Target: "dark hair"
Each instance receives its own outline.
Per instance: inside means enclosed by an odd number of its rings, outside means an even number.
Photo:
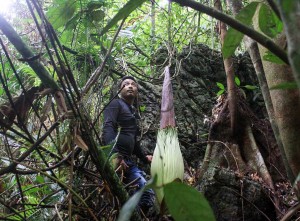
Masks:
[[[118,86],[120,88],[121,88],[122,82],[127,79],[130,79],[134,81],[135,82],[137,82],[134,77],[130,76],[126,76],[122,77],[122,78]]]

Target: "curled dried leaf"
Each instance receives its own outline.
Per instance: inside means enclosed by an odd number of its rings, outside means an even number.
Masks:
[[[61,116],[62,115],[68,111],[66,104],[65,99],[61,91],[57,91],[56,93],[55,91],[54,98],[55,99],[57,106],[58,112]]]
[[[76,134],[74,137],[74,141],[76,145],[85,151],[88,151],[88,147],[81,137],[80,135]]]

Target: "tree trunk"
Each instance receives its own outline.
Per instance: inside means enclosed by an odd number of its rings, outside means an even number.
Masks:
[[[293,182],[300,170],[300,165],[299,161],[300,157],[300,141],[299,137],[300,131],[300,95],[298,89],[279,89],[275,90],[270,90],[271,99],[273,104],[275,117],[276,121],[278,127],[284,150],[293,175],[291,182]],[[262,61],[265,72],[266,79],[268,84],[268,87],[271,88],[280,84],[295,81],[291,67],[287,65],[283,65],[272,63],[264,60]],[[276,44],[282,46],[286,45],[286,40],[283,34],[275,39],[273,39]],[[262,57],[268,50],[260,45],[259,46],[259,50]],[[254,17],[254,25],[257,30],[258,28],[258,13]]]
[[[245,35],[243,40],[246,46],[250,56],[253,64],[264,100],[269,118],[276,140],[282,156],[286,171],[290,180],[293,180],[293,176],[289,165],[286,156],[281,139],[279,132],[278,126],[277,126],[275,118],[274,109],[271,98],[270,93],[266,79],[265,74],[263,67],[262,61],[260,55],[257,42]],[[231,5],[232,10],[234,15],[238,14],[240,10],[241,10],[243,6],[241,0],[227,0],[228,4]]]
[[[299,47],[300,41],[300,32],[299,34],[300,26],[300,21],[299,23],[300,18],[299,9],[300,11],[299,1],[287,1],[279,0],[279,10],[282,20],[284,24],[286,36],[287,38],[288,52],[288,56],[294,76],[298,86],[298,91],[300,88],[300,51]]]
[[[227,58],[223,58],[224,62],[224,64],[227,80],[228,100],[229,109],[230,113],[231,131],[233,138],[236,134],[237,130],[238,119],[237,100],[237,95],[236,97],[237,89],[234,79],[234,75],[233,62],[231,57]],[[224,40],[227,33],[227,29],[226,24],[220,21],[218,22],[219,26],[220,40],[222,45],[224,44]],[[222,8],[220,0],[216,0],[215,3],[215,8],[220,11],[222,11]]]

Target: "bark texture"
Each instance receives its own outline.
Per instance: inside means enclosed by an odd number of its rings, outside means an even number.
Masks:
[[[300,130],[300,118],[299,114],[300,110],[300,94],[298,89],[277,89],[275,90],[270,90],[270,93],[273,105],[276,122],[278,126],[280,135],[285,153],[289,164],[291,168],[293,177],[291,181],[292,183],[295,177],[297,176],[300,170],[300,164],[298,159],[300,158],[300,142],[299,138]],[[269,62],[263,60],[263,65],[265,72],[265,74],[269,88],[276,86],[283,83],[294,82],[295,80],[291,67],[287,65],[281,65]],[[275,43],[283,47],[286,45],[286,38],[283,34],[274,39]],[[267,51],[265,47],[259,46],[259,50],[262,57]],[[257,19],[254,26],[258,29]],[[258,19],[257,16],[254,18]]]
[[[281,139],[275,117],[273,104],[271,99],[270,92],[267,82],[264,69],[263,68],[262,60],[260,56],[258,45],[254,40],[247,36],[244,36],[243,41],[246,46],[252,61],[262,94],[265,103],[268,116],[279,148],[281,153],[287,174],[291,181],[293,178],[292,172],[288,163],[286,156]],[[234,15],[239,13],[243,6],[241,0],[227,0],[229,6],[230,5]]]

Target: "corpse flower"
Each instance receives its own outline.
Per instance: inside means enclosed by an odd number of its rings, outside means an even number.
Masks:
[[[177,180],[183,181],[184,170],[184,166],[183,159],[179,144],[177,130],[175,126],[175,117],[173,99],[173,93],[170,76],[169,68],[168,65],[165,69],[165,75],[164,79],[162,92],[161,111],[160,128],[157,135],[157,141],[155,149],[153,155],[151,166],[151,174],[153,178],[157,174],[157,184],[154,190],[159,203],[161,204],[163,200],[164,196],[163,186],[168,183]]]

